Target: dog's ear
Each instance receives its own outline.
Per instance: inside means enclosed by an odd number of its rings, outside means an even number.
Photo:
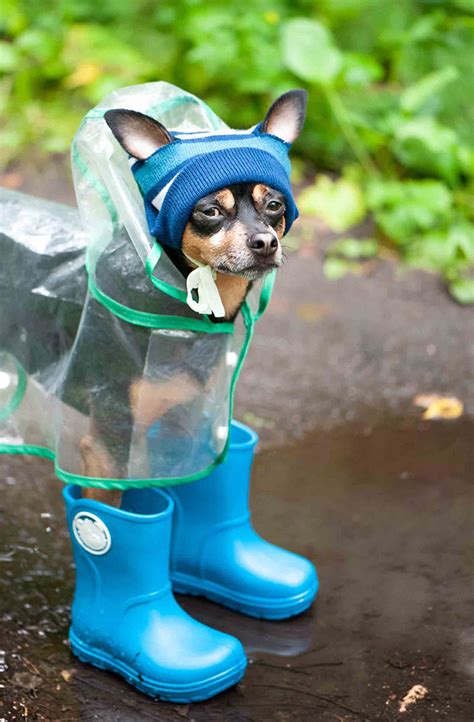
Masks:
[[[273,104],[266,115],[262,128],[263,131],[277,136],[286,142],[291,143],[297,138],[303,127],[306,114],[307,94],[306,90],[296,89],[287,92],[280,96]]]
[[[161,147],[172,142],[172,138],[164,126],[152,118],[139,112],[123,109],[108,110],[104,115],[105,120],[115,137],[124,149],[131,155],[140,160],[144,160]]]

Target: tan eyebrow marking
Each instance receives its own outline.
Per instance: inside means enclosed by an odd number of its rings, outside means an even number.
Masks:
[[[235,204],[234,196],[231,190],[225,188],[216,193],[216,199],[225,210],[230,211],[234,208]]]
[[[259,205],[263,204],[265,197],[269,192],[269,188],[265,185],[260,183],[256,184],[252,190],[252,197],[255,203],[255,204]]]

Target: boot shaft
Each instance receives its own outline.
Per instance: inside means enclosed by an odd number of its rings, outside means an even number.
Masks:
[[[174,525],[180,524],[180,507],[188,508],[192,505],[194,511],[193,516],[193,524],[202,527],[202,533],[212,523],[230,522],[248,516],[249,487],[255,447],[258,442],[258,436],[254,431],[239,422],[233,421],[231,425],[231,439],[226,459],[213,470],[209,475],[197,481],[167,489],[174,501],[176,507]]]
[[[207,477],[197,482],[168,490],[175,502],[175,516],[173,522],[171,561],[171,577],[174,589],[183,593],[200,594],[212,600],[253,616],[271,619],[283,619],[300,613],[310,606],[316,594],[318,585],[316,572],[311,562],[294,553],[278,547],[262,539],[251,524],[248,502],[250,472],[257,436],[249,427],[233,422],[228,458]]]
[[[193,620],[179,605],[172,594],[169,578],[169,554],[173,501],[163,492],[157,489],[151,496],[146,490],[128,491],[124,494],[121,509],[116,509],[90,500],[82,499],[80,488],[67,487],[64,494],[76,565],[76,586],[69,637],[72,651],[80,660],[117,673],[142,691],[165,700],[186,703],[207,699],[239,681],[244,673],[246,662],[244,650],[238,640]]]
[[[73,619],[78,623],[85,618],[106,620],[111,626],[115,623],[132,598],[144,596],[169,589],[169,563],[173,501],[162,492],[158,492],[147,499],[139,489],[124,492],[121,509],[117,509],[95,501],[81,498],[81,488],[68,486],[63,492],[76,569],[76,585],[73,606]]]

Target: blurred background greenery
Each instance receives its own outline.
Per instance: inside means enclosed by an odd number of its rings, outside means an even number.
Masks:
[[[263,116],[271,101],[280,93],[297,85],[309,89],[308,121],[302,137],[295,143],[296,181],[304,181],[298,204],[304,215],[321,217],[334,231],[346,232],[370,213],[374,221],[374,237],[343,237],[330,248],[325,264],[326,274],[335,278],[359,268],[362,260],[377,255],[382,244],[395,246],[406,263],[442,274],[453,297],[460,303],[474,302],[474,0],[246,0],[206,0],[2,0],[0,22],[0,103],[4,120],[0,133],[4,164],[14,163],[32,151],[47,154],[66,152],[83,114],[109,91],[122,86],[163,78],[202,97],[232,127],[247,127]]]

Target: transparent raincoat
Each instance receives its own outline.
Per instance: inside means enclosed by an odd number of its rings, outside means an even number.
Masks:
[[[129,108],[153,116],[169,129],[184,132],[226,129],[225,125],[200,99],[166,83],[161,82],[126,88],[113,93],[86,115],[72,145],[72,164],[79,214],[73,209],[7,191],[1,193],[0,250],[0,451],[6,453],[30,453],[53,459],[58,477],[66,482],[108,488],[169,485],[189,481],[205,475],[224,458],[228,443],[234,388],[251,339],[255,321],[263,313],[270,298],[275,273],[254,284],[234,322],[215,323],[207,316],[193,312],[186,303],[186,280],[147,230],[142,197],[131,172],[127,157],[113,137],[102,116],[110,108]],[[101,428],[108,464],[85,464],[83,438],[95,438],[95,430]]]

